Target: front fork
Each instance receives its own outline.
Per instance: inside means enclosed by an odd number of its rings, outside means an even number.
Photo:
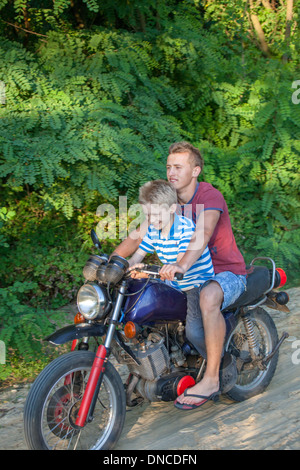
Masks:
[[[109,324],[104,345],[100,345],[97,350],[96,355],[91,370],[78,413],[77,417],[75,422],[76,426],[80,428],[84,426],[86,422],[90,422],[92,419],[94,410],[101,385],[105,369],[105,364],[107,361],[110,351],[110,346],[114,335],[126,289],[126,281],[123,281],[120,287],[113,314]]]

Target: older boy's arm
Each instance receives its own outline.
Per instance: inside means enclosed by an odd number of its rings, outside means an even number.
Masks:
[[[145,258],[146,252],[140,249],[138,249],[134,255],[128,260],[129,264],[129,271],[131,271],[131,277],[136,279],[141,278],[147,278],[149,274],[142,273],[134,270],[138,268],[142,269],[145,265],[140,262]]]
[[[144,221],[139,228],[131,232],[126,239],[121,242],[115,249],[111,256],[116,255],[118,255],[124,258],[126,258],[136,252],[147,230],[148,226],[147,222],[145,221]]]
[[[138,266],[137,265],[141,263],[147,253],[141,249],[137,249],[137,250],[132,257],[128,260],[129,266],[129,270],[131,270]]]
[[[216,210],[209,210],[204,212],[203,226],[196,224],[196,229],[187,250],[179,263],[182,268],[186,271],[190,268],[201,255],[208,244],[211,238],[220,217],[220,211]]]
[[[116,255],[118,255],[124,258],[126,258],[134,253],[138,247],[142,240],[142,238],[140,239],[135,240],[129,237],[128,237],[119,244],[115,249],[111,255],[111,256]]]
[[[177,257],[176,264],[180,262],[185,254],[186,253],[180,252],[182,253],[179,253]]]
[[[196,226],[196,229],[187,250],[184,254],[179,261],[177,257],[177,262],[173,264],[164,265],[160,271],[161,279],[173,280],[176,272],[182,273],[184,274],[195,262],[201,256],[211,237],[214,231],[220,216],[220,211],[214,210],[205,211],[204,224],[202,225],[200,224]]]

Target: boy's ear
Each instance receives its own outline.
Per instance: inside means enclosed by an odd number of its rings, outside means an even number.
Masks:
[[[192,176],[194,177],[198,177],[201,172],[201,167],[199,166],[195,166],[193,169]]]
[[[169,209],[170,209],[170,213],[173,214],[176,212],[177,206],[177,202],[176,204],[172,204]]]

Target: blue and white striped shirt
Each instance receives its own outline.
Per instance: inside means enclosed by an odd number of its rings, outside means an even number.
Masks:
[[[185,217],[175,214],[174,222],[167,237],[163,237],[160,230],[155,229],[152,224],[148,228],[147,232],[142,241],[139,248],[148,253],[156,252],[159,258],[163,264],[169,264],[176,263],[178,254],[186,252],[191,239],[195,230],[195,225],[193,221]],[[208,247],[206,247],[202,255],[191,267],[185,274],[181,281],[170,281],[170,285],[181,290],[187,290],[193,287],[199,286],[214,276],[214,271],[210,254]]]

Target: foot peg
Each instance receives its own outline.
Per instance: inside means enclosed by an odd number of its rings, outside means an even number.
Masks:
[[[270,360],[271,360],[282,344],[285,339],[289,337],[289,334],[286,332],[284,332],[281,337],[274,349],[266,358],[262,360],[262,364],[265,366],[267,365]]]

